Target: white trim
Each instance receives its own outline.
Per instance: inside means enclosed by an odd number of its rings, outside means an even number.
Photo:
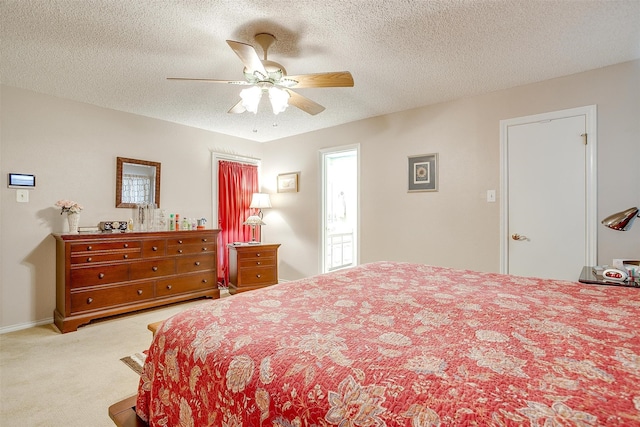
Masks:
[[[13,332],[39,326],[52,324],[54,331],[57,331],[57,327],[53,326],[54,320],[52,316],[48,318],[33,322],[28,322],[17,324],[7,326],[0,328],[0,335],[7,333]]]
[[[324,262],[325,258],[326,218],[324,214],[326,209],[325,202],[325,193],[326,195],[325,180],[326,180],[324,163],[325,157],[329,154],[334,154],[349,151],[356,151],[357,169],[356,177],[357,183],[357,216],[356,235],[354,240],[355,244],[355,259],[356,265],[360,265],[360,236],[361,218],[360,195],[360,176],[361,166],[360,143],[328,148],[319,150],[319,167],[320,171],[319,178],[320,180],[319,185],[320,189],[319,193],[320,197],[320,221],[319,236],[320,246],[318,264],[318,271],[323,273]]]
[[[212,182],[212,211],[210,228],[217,229],[218,227],[218,211],[217,207],[218,197],[218,183],[217,185],[218,167],[219,161],[223,161],[223,160],[254,165],[258,167],[259,190],[261,187],[260,180],[261,182],[261,159],[231,154],[212,151],[212,174],[211,178]]]
[[[585,265],[597,265],[597,259],[597,124],[597,105],[588,106],[569,109],[504,120],[500,120],[500,190],[501,198],[500,231],[500,272],[504,274],[508,273],[508,203],[508,154],[507,150],[508,136],[508,128],[512,126],[570,117],[585,116],[585,126],[587,137],[585,165],[586,179],[586,216],[585,220],[586,230]]]

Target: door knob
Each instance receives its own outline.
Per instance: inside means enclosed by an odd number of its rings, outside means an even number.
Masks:
[[[514,234],[512,234],[511,238],[514,240],[519,241],[523,240],[527,240],[527,237],[516,233]]]

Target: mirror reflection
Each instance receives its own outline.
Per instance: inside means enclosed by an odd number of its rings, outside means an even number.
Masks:
[[[156,162],[126,158],[117,157],[116,192],[116,207],[121,208],[132,208],[138,205],[154,205],[160,208],[160,163]]]

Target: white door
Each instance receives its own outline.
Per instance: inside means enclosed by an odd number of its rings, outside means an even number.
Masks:
[[[359,173],[358,146],[349,146],[330,149],[321,151],[322,187],[322,229],[321,270],[324,273],[358,265],[358,231],[359,217],[358,206],[359,194],[358,179]]]
[[[505,121],[503,131],[503,259],[503,272],[516,275],[571,280],[577,280],[583,265],[595,265],[595,216],[595,108],[567,110],[553,113]]]

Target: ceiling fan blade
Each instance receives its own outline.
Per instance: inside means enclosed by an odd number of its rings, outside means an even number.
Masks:
[[[341,72],[334,72],[311,74],[292,76],[285,76],[284,79],[289,80],[293,80],[299,83],[286,87],[299,88],[310,88],[333,87],[354,87],[354,82],[351,73],[347,71]]]
[[[197,81],[213,83],[223,83],[237,85],[250,85],[251,83],[244,81],[219,80],[215,79],[193,78],[167,78],[167,80],[171,80],[192,81]]]
[[[291,90],[284,89],[289,93],[290,97],[287,103],[296,107],[308,113],[308,114],[315,115],[325,110],[325,107]]]
[[[228,45],[231,47],[241,60],[245,66],[248,71],[252,73],[256,71],[260,73],[264,76],[267,76],[268,74],[264,67],[260,58],[255,50],[251,45],[235,41],[227,40]]]
[[[242,99],[232,107],[228,112],[228,113],[233,114],[238,114],[242,113],[246,111],[246,109],[242,104]]]

